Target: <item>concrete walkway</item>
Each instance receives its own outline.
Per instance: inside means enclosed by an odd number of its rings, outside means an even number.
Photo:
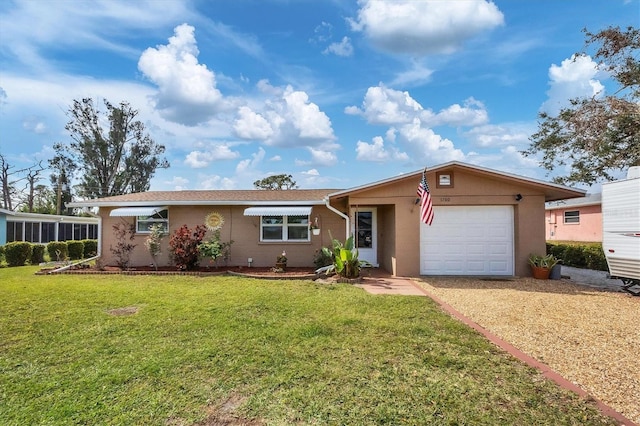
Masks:
[[[364,277],[361,283],[355,285],[362,288],[369,293],[374,294],[402,295],[409,296],[421,296],[426,297],[426,293],[410,278],[400,277],[394,277],[390,274],[377,268],[363,270]]]

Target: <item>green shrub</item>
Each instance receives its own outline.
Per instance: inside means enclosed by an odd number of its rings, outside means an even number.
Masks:
[[[37,265],[44,262],[44,260],[45,246],[41,244],[33,244],[32,247],[32,251],[30,260],[30,264],[35,265]]]
[[[84,244],[84,250],[83,257],[85,258],[89,258],[93,257],[97,255],[98,247],[98,241],[96,240],[91,239],[81,240]]]
[[[65,242],[52,241],[47,244],[47,251],[49,255],[51,261],[55,262],[58,261],[65,261],[68,257],[68,252],[67,243]]]
[[[6,260],[9,266],[24,266],[26,262],[31,256],[32,251],[32,247],[31,243],[25,242],[11,242],[5,245],[5,254]]]
[[[601,244],[596,245],[586,246],[584,254],[586,261],[586,268],[596,270],[608,271],[608,266],[604,252],[602,248]]]
[[[5,248],[4,246],[0,246],[0,261],[1,263],[4,259],[5,255]]]
[[[77,240],[72,241],[67,241],[67,246],[69,258],[72,260],[82,259],[84,251],[84,242]]]
[[[323,267],[328,266],[333,264],[333,258],[330,253],[324,250],[320,249],[315,252],[313,259],[314,266],[318,269]]]
[[[607,271],[608,268],[605,256],[602,248],[602,244],[598,243],[583,244],[581,243],[547,243],[547,253],[553,255],[561,260],[561,263],[567,266]]]

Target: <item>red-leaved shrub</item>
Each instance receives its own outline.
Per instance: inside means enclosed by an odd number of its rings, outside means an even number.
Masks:
[[[179,269],[193,270],[198,266],[199,260],[199,255],[198,246],[203,239],[206,233],[206,227],[203,225],[197,225],[193,231],[188,228],[186,224],[175,230],[170,239],[169,246],[173,261]]]

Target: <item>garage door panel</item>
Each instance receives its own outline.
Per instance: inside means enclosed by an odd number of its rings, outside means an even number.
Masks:
[[[513,208],[509,206],[434,206],[435,217],[432,226],[421,225],[420,239],[421,249],[421,274],[430,275],[513,275]]]

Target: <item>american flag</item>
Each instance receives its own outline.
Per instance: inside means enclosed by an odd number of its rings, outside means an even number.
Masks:
[[[430,226],[431,226],[434,216],[433,207],[429,189],[426,177],[426,168],[423,172],[422,177],[417,189],[417,194],[420,200],[420,217],[421,221]]]

